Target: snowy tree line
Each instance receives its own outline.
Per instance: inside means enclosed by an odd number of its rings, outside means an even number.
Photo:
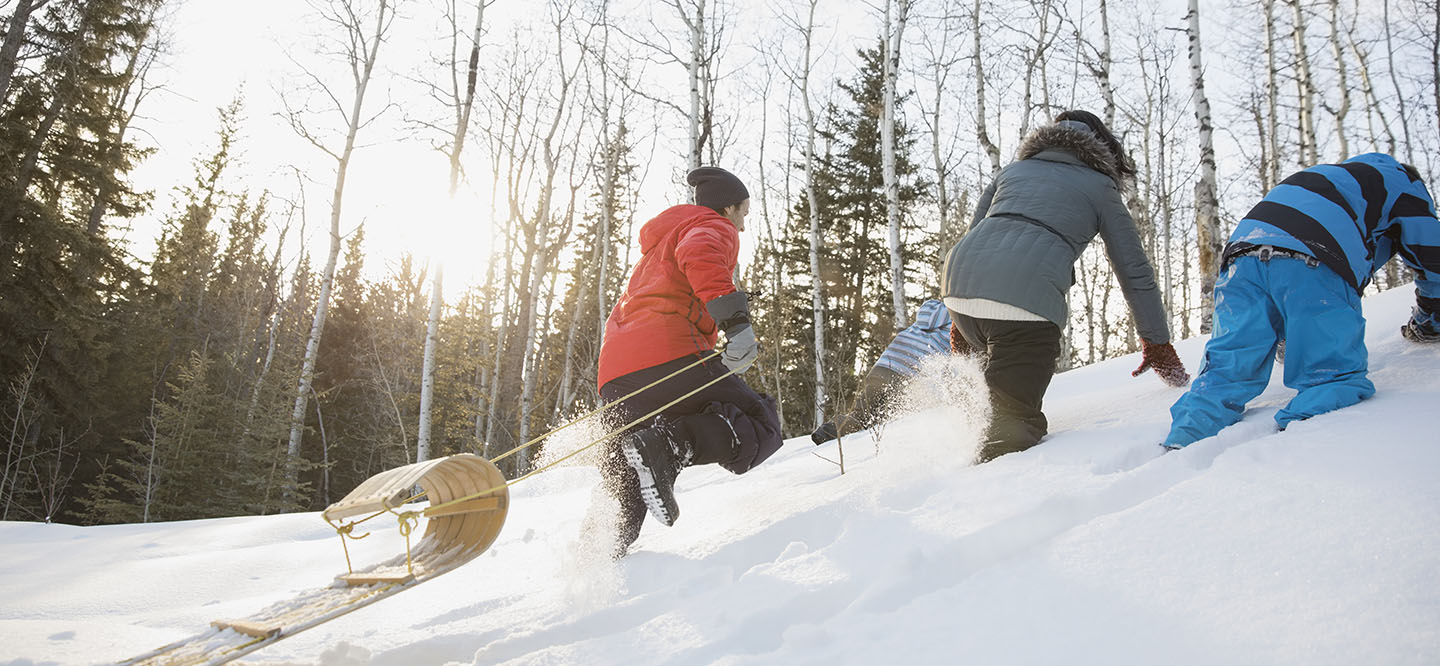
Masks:
[[[921,300],[936,295],[939,258],[967,229],[974,199],[1027,133],[1069,107],[1096,111],[1131,150],[1139,173],[1127,191],[1180,338],[1206,331],[1217,249],[1237,217],[1290,170],[1377,149],[1440,175],[1440,10],[1434,0],[1189,0],[1152,8],[1103,0],[773,2],[548,0],[518,12],[507,0],[315,0],[314,53],[295,59],[296,83],[276,93],[288,127],[332,167],[326,179],[296,177],[293,189],[255,192],[234,171],[245,145],[245,96],[217,112],[215,137],[171,207],[133,185],[132,172],[150,153],[139,140],[156,86],[149,72],[169,59],[165,0],[7,0],[0,55],[0,519],[119,523],[321,508],[373,473],[422,458],[469,450],[493,457],[597,406],[595,368],[604,321],[639,253],[633,237],[648,217],[685,197],[680,176],[695,164],[719,164],[743,177],[755,200],[740,281],[750,290],[763,353],[747,380],[779,398],[788,435],[806,432],[849,399],[860,377]],[[380,273],[367,268],[365,224],[346,211],[346,176],[388,117],[402,117],[413,141],[431,142],[450,166],[448,189],[482,191],[492,209],[466,212],[471,222],[495,226],[483,279],[445,301],[441,268],[407,257]],[[1137,350],[1138,342],[1101,249],[1092,247],[1077,267],[1063,366],[1081,365]],[[145,218],[163,221],[153,256],[132,256],[124,231]],[[400,100],[376,92],[402,78],[418,93]],[[502,463],[511,476],[533,466],[531,449]],[[1384,289],[1410,279],[1392,264],[1375,285]],[[318,223],[325,244],[307,243]]]

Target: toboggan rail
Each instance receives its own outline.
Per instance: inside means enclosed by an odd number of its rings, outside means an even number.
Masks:
[[[407,541],[406,573],[413,576],[417,569],[424,572],[442,572],[463,564],[489,548],[499,534],[508,510],[508,489],[505,478],[491,462],[472,454],[461,454],[396,468],[367,479],[344,498],[322,512],[322,517],[338,530],[343,543],[364,537],[353,535],[353,528],[366,520],[387,513],[395,514]],[[424,536],[417,548],[410,549],[410,533],[419,515],[428,519]],[[430,507],[418,512],[396,510],[421,495],[430,498]],[[373,582],[371,578],[353,571],[346,546],[347,565],[352,571],[338,578],[346,583]],[[361,515],[368,517],[346,523],[346,519]],[[413,494],[416,487],[421,488],[421,494]]]
[[[509,486],[556,466],[618,433],[649,419],[681,401],[745,368],[730,370],[572,452],[509,482],[490,460],[471,454],[460,454],[392,469],[365,480],[342,500],[329,506],[321,515],[341,536],[348,573],[337,576],[335,584],[305,593],[244,619],[213,621],[209,630],[122,662],[121,666],[222,664],[377,601],[463,565],[488,549],[499,535],[509,509]],[[406,554],[356,572],[349,556],[349,541],[363,538],[369,534],[355,535],[355,527],[386,513],[394,515],[406,540]],[[718,356],[715,351],[619,399],[496,457],[497,461],[544,440],[555,433],[601,413],[634,396]],[[429,519],[420,543],[412,546],[411,535],[421,517]],[[424,497],[430,501],[427,508],[411,511],[404,507]]]
[[[372,477],[321,513],[342,538],[348,569],[329,587],[317,589],[243,619],[213,621],[209,630],[126,661],[122,665],[222,664],[367,605],[459,567],[487,550],[499,535],[509,509],[509,488],[501,472],[489,461],[473,454],[461,454],[395,468]],[[406,553],[357,572],[350,563],[348,542],[369,535],[353,533],[360,524],[384,514],[394,515],[406,540]],[[413,547],[411,534],[421,517],[428,519],[423,536]],[[407,510],[406,505],[423,497],[430,499],[428,508]]]

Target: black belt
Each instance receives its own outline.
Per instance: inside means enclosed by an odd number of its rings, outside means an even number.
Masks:
[[[1058,230],[1047,223],[1038,219],[1015,213],[998,213],[990,217],[1000,218],[1000,217],[1013,219],[1031,224],[1040,228],[1050,233],[1067,245],[1077,256],[1084,251],[1086,244],[1077,244]]]
[[[1256,256],[1263,262],[1267,262],[1274,256],[1290,258],[1304,261],[1308,267],[1315,267],[1319,265],[1319,259],[1299,251],[1265,245],[1258,245],[1237,252],[1231,257],[1250,256]]]

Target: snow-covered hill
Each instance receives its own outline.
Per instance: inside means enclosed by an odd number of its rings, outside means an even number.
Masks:
[[[682,517],[673,529],[648,523],[633,554],[617,564],[577,549],[577,535],[598,478],[589,467],[563,467],[516,486],[508,524],[491,550],[458,571],[251,655],[241,663],[340,664],[912,664],[1438,664],[1440,653],[1440,349],[1407,343],[1397,333],[1413,299],[1408,287],[1366,299],[1372,374],[1379,394],[1359,405],[1275,432],[1271,416],[1292,395],[1277,378],[1240,424],[1180,452],[1158,455],[1171,403],[1181,394],[1148,375],[1132,380],[1133,356],[1058,375],[1046,400],[1052,433],[1039,447],[976,467],[970,464],[979,422],[964,405],[974,368],[950,368],[946,390],[961,406],[926,410],[846,445],[847,475],[814,454],[835,457],[834,444],[818,449],[801,437],[747,476],[733,476],[716,467],[686,470],[679,482]],[[0,665],[111,663],[201,630],[213,619],[241,617],[307,588],[325,585],[345,568],[339,540],[317,513],[96,528],[0,522]],[[356,546],[379,561],[404,550],[392,528]],[[1198,369],[1203,339],[1178,344],[1188,368]]]

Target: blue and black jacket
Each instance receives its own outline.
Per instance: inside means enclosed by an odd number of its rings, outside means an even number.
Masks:
[[[1291,175],[1269,192],[1239,223],[1225,248],[1222,269],[1232,257],[1256,246],[1266,245],[1306,253],[1336,272],[1358,292],[1362,292],[1375,272],[1398,253],[1405,264],[1415,272],[1418,296],[1427,299],[1440,298],[1440,227],[1434,202],[1422,181],[1391,156],[1381,153],[1365,153],[1336,164],[1319,164]]]

